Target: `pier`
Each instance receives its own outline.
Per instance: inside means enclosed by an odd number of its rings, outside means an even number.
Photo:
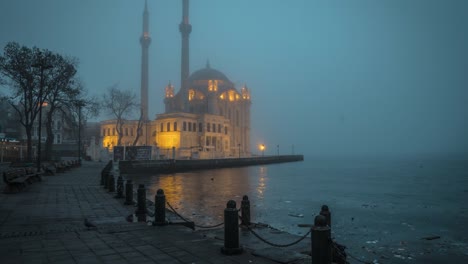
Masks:
[[[190,160],[186,159],[149,160],[145,161],[119,161],[119,165],[120,173],[124,174],[143,173],[152,173],[156,174],[165,173],[173,173],[200,170],[227,168],[249,166],[269,164],[304,161],[304,155],[279,155],[277,156],[265,156],[257,157],[235,158],[205,159]]]

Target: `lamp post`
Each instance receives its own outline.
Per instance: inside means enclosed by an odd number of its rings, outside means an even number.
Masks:
[[[78,100],[75,102],[78,109],[78,160],[80,166],[81,164],[81,109],[85,104],[82,100]]]
[[[260,145],[260,149],[262,152],[262,156],[264,156],[265,145],[263,144]]]
[[[239,160],[241,157],[241,153],[240,144],[238,144],[238,150]]]
[[[35,68],[40,68],[40,82],[38,99],[39,107],[38,131],[38,144],[37,165],[37,170],[39,173],[41,166],[41,141],[42,119],[42,109],[44,101],[43,95],[44,77],[44,70],[52,68],[52,65],[46,64],[44,59],[41,54],[40,57],[41,55],[40,63],[36,63],[32,65],[31,66]]]

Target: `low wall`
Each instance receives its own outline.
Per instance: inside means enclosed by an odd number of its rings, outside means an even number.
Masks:
[[[120,173],[124,174],[147,173],[172,173],[188,171],[224,168],[238,167],[289,162],[304,161],[304,155],[282,155],[280,156],[270,156],[260,157],[238,158],[211,159],[189,160],[160,160],[138,161],[120,161],[119,164]]]

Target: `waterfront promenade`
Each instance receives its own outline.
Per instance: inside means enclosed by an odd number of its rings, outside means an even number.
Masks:
[[[166,263],[277,263],[262,257],[255,256],[247,249],[243,254],[234,256],[223,255],[220,251],[224,241],[209,237],[182,226],[172,226],[157,227],[149,226],[145,223],[129,223],[124,219],[135,211],[135,206],[123,206],[123,200],[112,198],[116,193],[109,193],[99,185],[100,172],[106,163],[85,162],[82,167],[76,168],[64,173],[59,173],[53,176],[44,176],[43,181],[34,183],[19,193],[10,194],[0,193],[0,263]],[[88,229],[84,224],[84,219],[88,219],[98,227]],[[4,182],[0,186],[3,192]]]

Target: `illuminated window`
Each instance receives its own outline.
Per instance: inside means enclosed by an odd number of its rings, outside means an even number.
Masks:
[[[177,122],[174,122],[173,129],[174,127],[174,131],[177,131]]]
[[[188,96],[189,101],[193,100],[193,99],[195,95],[195,91],[192,89],[189,90],[189,96],[188,94],[189,98]]]
[[[215,92],[218,90],[218,81],[216,80],[209,80],[208,83],[208,91]]]
[[[186,125],[187,127],[187,124],[184,120],[183,125],[183,131],[186,131],[187,129]]]
[[[170,124],[168,121],[167,126],[167,130],[166,128],[167,132],[170,132]]]

